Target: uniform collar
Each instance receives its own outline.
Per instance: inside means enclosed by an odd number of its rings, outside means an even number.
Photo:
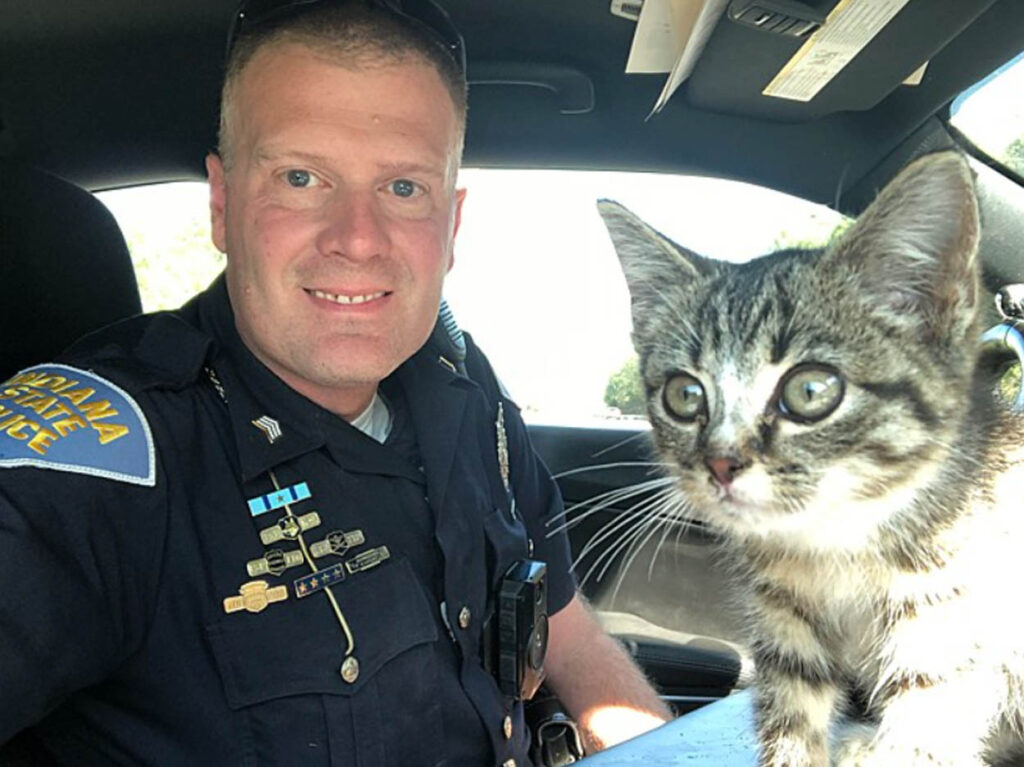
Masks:
[[[293,390],[252,355],[238,334],[223,274],[198,299],[199,322],[216,339],[218,347],[212,368],[223,388],[240,459],[243,480],[247,481],[286,461],[326,446],[336,462],[349,471],[419,478],[415,468],[389,448],[376,442],[341,418]],[[393,374],[405,394],[428,478],[442,478],[440,490],[431,488],[431,496],[441,500],[454,457],[467,388],[476,388],[469,380],[445,368],[435,356],[421,349]],[[273,426],[264,420],[264,429],[254,424],[261,419],[273,419],[281,434],[270,439],[267,429],[274,433]]]
[[[243,480],[248,481],[281,463],[318,448],[326,442],[322,421],[330,414],[308,401],[281,381],[250,353],[237,331],[223,273],[197,300],[200,326],[215,338],[217,346],[209,373],[214,377],[227,407],[240,460]]]

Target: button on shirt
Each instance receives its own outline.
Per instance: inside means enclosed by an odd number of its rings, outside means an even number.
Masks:
[[[452,632],[441,613],[441,604],[466,606],[474,616],[487,614],[502,571],[525,554],[531,536],[549,567],[551,612],[565,605],[573,593],[565,537],[546,538],[545,521],[560,510],[555,487],[532,451],[522,423],[505,403],[516,499],[527,524],[512,519],[495,455],[494,405],[475,382],[450,372],[424,349],[380,387],[394,418],[391,434],[382,445],[290,389],[251,356],[236,334],[222,278],[179,313],[139,318],[112,329],[69,355],[66,363],[107,377],[135,398],[153,434],[156,481],[151,488],[99,477],[28,467],[0,469],[0,582],[20,585],[0,605],[0,625],[19,638],[0,654],[0,741],[41,720],[34,734],[62,764],[353,765],[528,764],[521,707],[501,695],[480,659],[482,621],[472,620],[468,631]],[[259,534],[288,514],[320,522],[301,534],[307,545],[334,532],[361,531],[365,543],[314,561],[319,570],[343,564],[330,590],[352,636],[353,650],[324,588],[299,598],[295,581],[314,574],[307,564],[251,578],[245,565],[274,549],[299,550],[299,541],[286,539],[264,547]],[[246,501],[304,485],[287,507],[254,514]],[[388,555],[365,570],[348,568],[350,558],[384,546]],[[281,427],[274,440],[253,423],[266,415]],[[506,742],[500,725],[507,715],[515,719],[513,740]],[[348,657],[357,660],[358,673],[345,680],[340,670]]]

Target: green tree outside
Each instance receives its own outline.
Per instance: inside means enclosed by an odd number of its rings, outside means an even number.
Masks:
[[[1022,385],[1022,372],[1020,362],[1015,362],[1005,370],[999,381],[998,388],[999,394],[1007,404],[1011,404],[1015,402]]]
[[[1024,135],[1013,140],[1008,146],[1004,153],[1003,162],[1011,169],[1020,175],[1024,175]]]
[[[822,248],[826,246],[850,227],[855,219],[845,218],[833,227],[831,231],[818,238],[814,237],[810,238],[794,236],[787,230],[782,230],[776,237],[773,243],[773,250],[798,249],[806,250]]]
[[[152,311],[176,308],[207,286],[225,265],[224,256],[213,247],[210,238],[209,218],[197,214],[184,220],[180,230],[171,238],[154,237],[135,221],[122,226],[133,262],[145,311]]]
[[[620,369],[612,374],[607,384],[604,397],[604,401],[607,406],[618,409],[622,415],[646,415],[645,398],[639,373],[637,356],[633,356],[625,362]]]

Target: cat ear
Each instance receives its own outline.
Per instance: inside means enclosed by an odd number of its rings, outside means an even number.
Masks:
[[[635,307],[650,302],[663,302],[663,292],[667,285],[683,287],[714,270],[712,262],[681,247],[651,227],[624,206],[614,201],[603,199],[598,201],[597,206],[611,237],[625,275]]]
[[[847,275],[851,269],[874,311],[884,312],[888,320],[911,329],[924,329],[936,336],[960,333],[972,327],[979,292],[977,258],[979,218],[970,169],[965,159],[957,152],[943,152],[922,157],[906,167],[883,190],[852,227],[824,256],[824,267]]]

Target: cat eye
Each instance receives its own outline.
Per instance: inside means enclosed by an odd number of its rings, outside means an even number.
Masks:
[[[706,399],[703,387],[699,381],[691,375],[680,373],[669,378],[663,389],[663,403],[669,414],[683,421],[694,421],[706,412]]]
[[[797,367],[790,371],[781,383],[778,401],[778,408],[781,414],[793,421],[807,423],[820,420],[831,414],[838,406],[842,400],[845,392],[845,383],[839,374],[831,368],[807,365]]]

